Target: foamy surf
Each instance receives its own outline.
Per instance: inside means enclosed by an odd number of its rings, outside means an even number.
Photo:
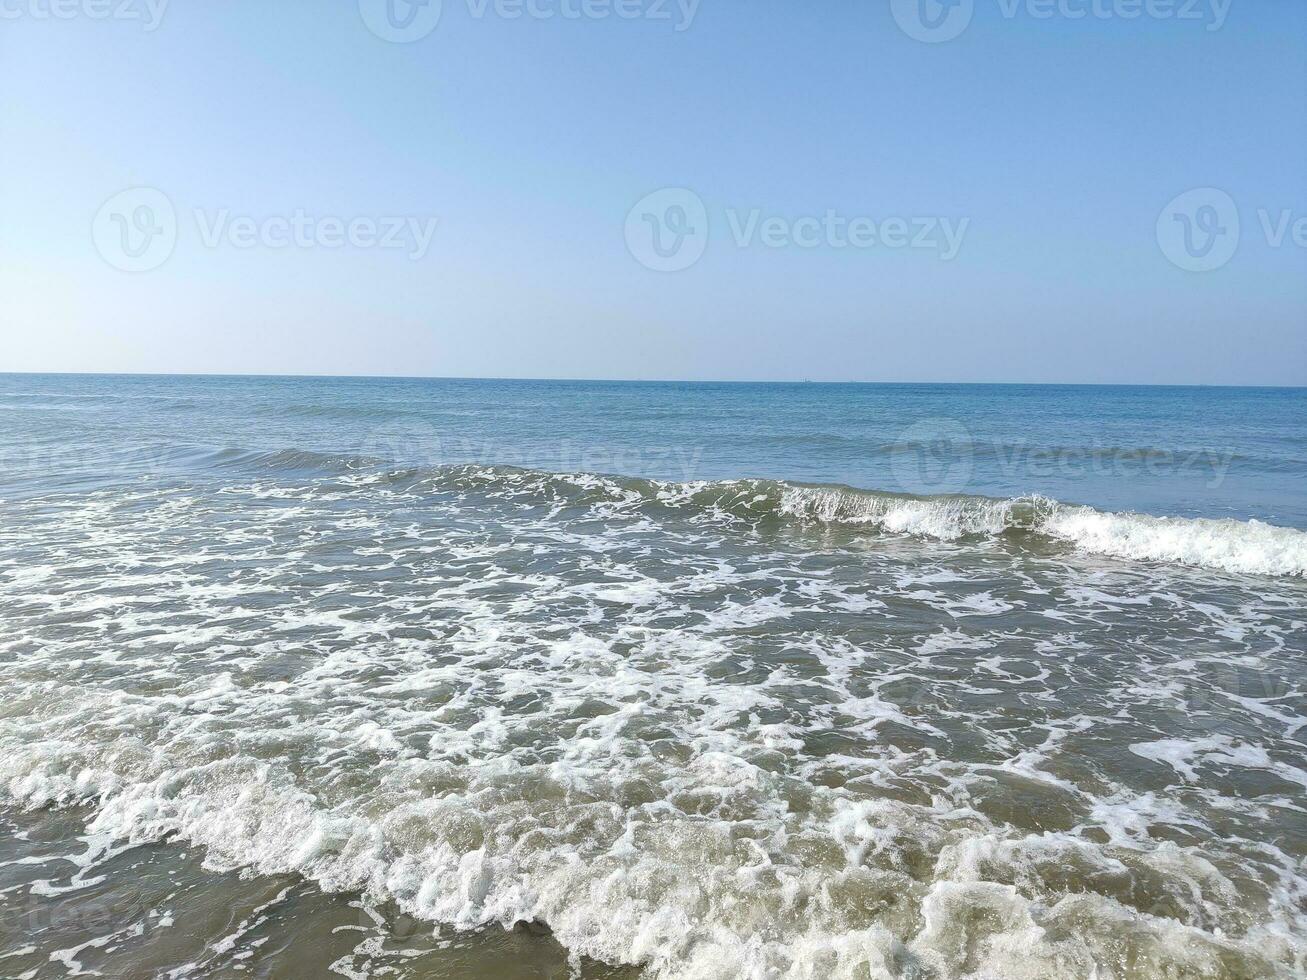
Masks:
[[[492,809],[463,793],[427,800],[402,790],[381,815],[335,812],[264,765],[219,762],[189,768],[155,760],[153,779],[126,776],[120,766],[100,767],[66,747],[13,754],[0,763],[0,774],[13,798],[32,806],[77,803],[93,808],[86,835],[104,852],[177,838],[203,849],[208,868],[272,876],[301,875],[330,892],[360,893],[369,904],[393,904],[416,918],[465,930],[543,922],[574,957],[643,967],[644,975],[661,980],[889,980],[901,977],[1078,980],[1088,976],[1129,978],[1228,977],[1231,962],[1258,975],[1275,976],[1277,963],[1303,962],[1304,951],[1288,919],[1236,936],[1144,911],[1108,893],[1059,894],[1057,879],[1068,874],[1184,883],[1207,903],[1237,903],[1235,884],[1202,857],[1174,847],[1101,847],[1072,832],[1017,836],[990,826],[981,814],[932,805],[817,798],[810,819],[790,826],[782,813],[757,810],[758,827],[726,819],[649,821],[607,806],[576,807],[561,824],[542,811],[528,818],[522,791],[593,787],[585,771],[524,772],[507,765],[472,782],[477,793],[495,793],[516,805]],[[687,790],[765,800],[767,775],[739,759],[703,759],[682,780]],[[844,867],[803,867],[780,851],[789,833],[813,839],[843,855]],[[921,881],[903,867],[867,865],[869,854],[889,849],[905,862],[928,854],[935,868]],[[443,780],[438,770],[412,760],[402,768],[417,781]],[[859,911],[871,909],[879,921],[859,927]],[[1134,816],[1141,827],[1153,816],[1145,803]],[[1151,899],[1164,908],[1171,899],[1158,887]],[[599,851],[585,837],[593,833],[607,841]],[[531,832],[551,839],[528,845]]]
[[[953,542],[964,538],[1031,535],[1066,543],[1085,553],[1128,560],[1171,563],[1241,574],[1302,577],[1307,574],[1307,532],[1250,520],[1169,517],[1101,511],[1036,495],[1007,499],[960,495],[923,497],[838,486],[801,485],[761,479],[684,483],[670,483],[596,474],[559,474],[499,467],[451,467],[425,471],[408,470],[388,473],[384,479],[404,484],[416,483],[433,490],[475,488],[488,495],[577,505],[636,508],[653,503],[746,521],[774,519],[873,529],[882,532]]]
[[[970,535],[998,535],[1020,530],[1068,542],[1084,552],[1132,560],[1168,562],[1252,575],[1299,576],[1307,575],[1307,532],[1257,521],[1220,520],[1103,512],[1085,506],[1069,505],[1041,497],[994,500],[973,497],[915,498],[838,488],[787,487],[781,499],[782,514],[834,523],[867,524],[888,531],[953,541]]]
[[[1307,884],[1294,827],[1301,791],[1301,583],[1239,574],[1194,590],[1162,561],[1194,559],[1168,538],[1138,540],[1137,527],[1203,529],[1201,559],[1226,561],[1205,523],[1102,514],[1047,501],[909,497],[760,481],[672,483],[482,467],[401,471],[332,460],[281,459],[223,474],[218,492],[146,486],[8,503],[0,537],[0,793],[24,808],[77,807],[97,848],[169,840],[199,848],[210,868],[269,876],[297,874],[324,889],[460,930],[538,921],[577,959],[635,966],[655,980],[882,978],[1281,977],[1304,969]],[[120,922],[104,946],[56,945],[84,968],[110,972],[137,924]],[[1134,549],[1124,562],[1085,561],[1045,546],[1052,539]],[[75,895],[95,886],[41,880],[32,895]],[[220,972],[230,947],[217,936],[202,958]],[[101,880],[93,853],[81,882]],[[810,535],[806,523],[853,532]],[[1286,836],[1266,839],[1268,817]]]
[[[1307,574],[1307,532],[1251,521],[1173,518],[1131,514],[1102,513],[1085,507],[1058,507],[1036,527],[1042,533],[1070,542],[1086,552],[1142,561],[1164,561],[1253,575],[1300,576]]]
[[[1302,456],[1263,438],[1218,495],[1182,492],[1203,482],[1190,470],[1139,488],[1124,480],[998,479],[978,422],[970,487],[1043,489],[1048,497],[915,496],[812,481],[898,487],[884,444],[885,407],[811,395],[802,424],[775,417],[786,456],[742,422],[679,431],[671,450],[715,438],[712,476],[767,470],[795,479],[693,479],[695,454],[663,453],[663,469],[499,454],[501,440],[472,456],[533,465],[438,465],[428,443],[372,437],[387,418],[450,418],[492,441],[507,398],[516,440],[601,439],[594,426],[642,424],[654,393],[589,391],[626,412],[547,413],[575,391],[465,387],[240,381],[205,383],[115,380],[78,430],[41,412],[6,429],[61,448],[70,464],[0,474],[0,976],[147,976],[534,977],[574,975],[575,980],[1263,980],[1307,973],[1307,833],[1304,822],[1307,639],[1301,531],[1209,517],[1228,514],[1307,526],[1294,500],[1267,495]],[[758,418],[772,400],[734,389],[702,397]],[[1123,451],[1122,473],[1166,470],[1164,453]],[[1088,426],[1042,434],[1075,447],[1100,437]],[[656,425],[676,427],[680,394],[660,400]],[[166,400],[114,400],[117,389],[171,393]],[[911,458],[933,466],[941,446],[923,440]],[[1192,501],[1194,516],[1163,518],[1169,500]],[[623,428],[610,441],[649,444],[647,430]]]

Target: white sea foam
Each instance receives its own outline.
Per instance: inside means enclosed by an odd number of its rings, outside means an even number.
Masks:
[[[1129,934],[1136,977],[1172,976],[1177,969],[1220,978],[1230,957],[1250,965],[1301,956],[1291,936],[1265,928],[1252,937],[1260,949],[1200,928],[1150,916],[1103,894],[1069,895],[1046,902],[994,877],[1054,881],[1067,871],[1139,879],[1160,875],[1188,883],[1197,903],[1235,904],[1238,892],[1211,864],[1171,846],[1150,853],[1127,849],[1114,857],[1097,845],[1064,834],[1007,838],[967,830],[979,815],[880,801],[852,804],[834,799],[825,833],[848,854],[844,871],[805,868],[782,859],[785,833],[780,811],[770,837],[723,820],[693,821],[614,823],[605,806],[583,821],[613,842],[607,854],[591,852],[570,826],[547,847],[513,840],[512,824],[549,826],[511,809],[489,811],[469,797],[400,801],[379,819],[331,814],[307,794],[277,783],[266,766],[167,768],[155,780],[124,785],[107,797],[86,796],[90,784],[68,777],[10,783],[10,792],[31,803],[77,799],[98,805],[89,832],[139,843],[176,835],[205,849],[210,867],[248,869],[265,875],[302,874],[330,890],[360,890],[376,901],[394,901],[410,914],[462,928],[544,919],[567,948],[612,963],[643,963],[653,976],[692,980],[895,977],[908,962],[926,977],[1074,978],[1097,975]],[[715,794],[758,791],[760,773],[730,757],[706,760],[690,778]],[[936,853],[936,868],[925,883],[869,860],[869,854]],[[850,917],[865,902],[879,908],[883,923],[855,928]],[[29,758],[0,765],[5,776],[39,761]],[[509,767],[496,776],[502,787],[516,776]]]
[[[1247,521],[1168,517],[1099,511],[1089,507],[1065,505],[1042,497],[995,500],[980,498],[914,498],[834,488],[786,487],[781,498],[780,513],[802,519],[833,523],[871,525],[885,531],[951,541],[970,536],[993,536],[1015,531],[1026,531],[1064,541],[1087,553],[1134,560],[1169,562],[1243,574],[1302,577],[1307,574],[1307,532],[1253,520]]]
[[[894,533],[913,534],[944,540],[953,540],[967,535],[1000,533],[1011,526],[1014,501],[994,501],[977,498],[916,498],[835,488],[785,486],[780,501],[780,511],[783,515],[832,523],[863,524],[872,525]]]
[[[1300,577],[1307,574],[1307,533],[1254,520],[1248,521],[1176,518],[1100,512],[1087,508],[1057,508],[1037,526],[1042,533],[1074,543],[1078,548],[1092,553],[1137,560],[1173,562],[1245,574]]]
[[[588,504],[596,518],[630,517],[650,502],[712,518],[753,521],[769,515],[799,522],[873,528],[879,532],[953,542],[968,538],[1027,533],[1067,543],[1085,553],[1129,560],[1173,563],[1240,574],[1307,577],[1307,532],[1253,520],[1164,517],[1127,512],[1117,513],[1062,503],[1040,495],[998,500],[975,496],[918,497],[838,486],[810,486],[763,480],[673,483],[576,473],[549,473],[484,466],[453,467],[434,478],[433,486],[476,487],[489,496],[518,501],[535,499],[555,503],[554,517],[567,502]],[[350,478],[355,485],[367,486],[385,477],[374,473]]]
[[[532,474],[422,496],[380,481],[287,494],[278,485],[233,485],[220,497],[155,490],[12,507],[0,529],[0,793],[27,806],[85,805],[96,841],[180,839],[201,848],[211,866],[267,874],[292,873],[459,928],[541,919],[571,952],[645,967],[656,980],[751,980],[1288,976],[1307,968],[1301,852],[1265,829],[1300,808],[1301,610],[1302,582],[1235,578],[1195,591],[1163,570],[1111,562],[1024,560],[1022,550],[894,537],[871,548],[861,536],[734,533],[736,519],[777,521],[777,488],[702,485],[671,501],[600,478],[539,493]],[[1008,524],[1030,534],[1031,509],[1010,501]],[[828,500],[810,512],[839,520],[854,504]],[[29,563],[57,575],[16,575]]]

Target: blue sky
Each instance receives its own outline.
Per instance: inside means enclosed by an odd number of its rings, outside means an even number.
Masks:
[[[1307,222],[1307,109],[1307,4],[1263,0],[960,0],[954,9],[910,0],[796,2],[697,0],[453,0],[412,10],[399,0],[388,22],[372,1],[0,0],[0,370],[280,373],[535,377],[1307,384]],[[1175,256],[1184,221],[1231,244],[1238,223],[1237,248]],[[157,232],[138,272],[114,243]],[[410,14],[424,36],[401,43],[378,36]],[[918,40],[912,31],[937,19],[954,38]],[[649,246],[656,230],[663,250],[682,245],[665,272]]]

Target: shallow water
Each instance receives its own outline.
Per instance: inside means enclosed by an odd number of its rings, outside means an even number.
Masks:
[[[1270,401],[1254,419],[1207,390],[1207,429],[1152,389],[1097,400],[1149,399],[1161,423],[1135,422],[1133,456],[1148,458],[1182,430],[1261,447],[1206,493],[1192,472],[1141,469],[1133,505],[1129,472],[1012,502],[975,447],[999,440],[977,408],[967,441],[935,439],[926,454],[888,420],[879,462],[800,442],[733,474],[719,434],[741,395],[570,386],[483,384],[472,423],[526,448],[512,462],[542,464],[544,433],[566,413],[635,453],[657,429],[672,448],[692,423],[656,421],[668,403],[704,402],[699,472],[604,476],[432,459],[446,417],[475,383],[431,382],[426,422],[420,382],[4,378],[0,402],[97,405],[64,413],[12,407],[3,444],[29,464],[8,469],[0,506],[0,813],[0,975],[222,975],[708,977],[1261,977],[1299,975],[1307,965],[1307,762],[1304,758],[1307,556],[1291,471],[1301,393],[1228,395]],[[914,498],[895,472],[937,481],[970,458],[965,496]],[[772,419],[802,417],[825,385],[760,392]],[[873,439],[875,412],[843,420],[850,395],[832,390],[825,431]],[[708,476],[816,478],[829,475],[876,491]],[[756,406],[736,423],[741,446],[766,426]],[[387,431],[375,403],[403,403],[403,425]],[[1087,413],[1074,444],[1093,450],[1097,421]],[[1188,502],[1168,511],[1152,499],[1169,488]]]

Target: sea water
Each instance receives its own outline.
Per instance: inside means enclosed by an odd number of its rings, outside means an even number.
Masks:
[[[0,976],[524,977],[1274,977],[1307,970],[1307,391],[1300,389],[653,383],[0,375]]]

